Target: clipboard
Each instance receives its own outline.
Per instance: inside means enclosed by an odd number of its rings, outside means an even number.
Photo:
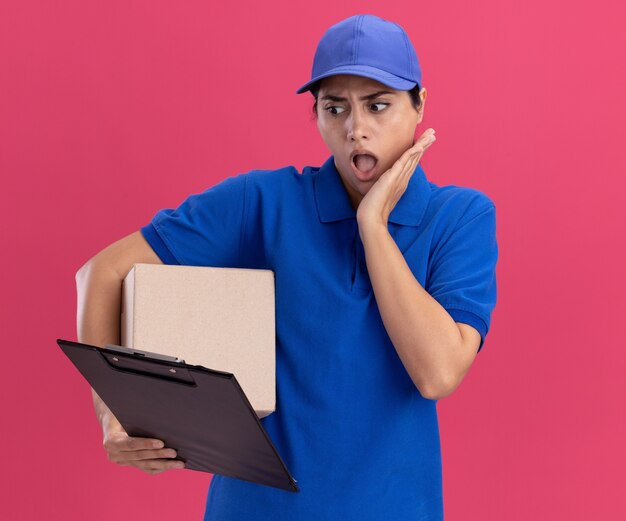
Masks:
[[[297,481],[292,477],[253,408],[233,374],[188,364],[179,359],[109,344],[104,348],[57,338],[57,344],[106,404],[130,436],[156,438],[177,451],[177,458],[185,462],[185,469],[223,475],[298,493]]]

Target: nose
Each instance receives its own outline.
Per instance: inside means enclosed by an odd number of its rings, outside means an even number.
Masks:
[[[370,136],[370,132],[367,120],[366,114],[364,114],[360,108],[353,108],[348,118],[346,118],[347,134],[348,140],[356,141],[362,139],[368,139]]]

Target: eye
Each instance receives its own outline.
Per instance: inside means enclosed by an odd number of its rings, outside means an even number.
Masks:
[[[390,103],[386,103],[378,102],[380,103],[375,103],[369,106],[374,107],[380,105],[386,106],[390,105]],[[377,109],[373,111],[376,112],[380,112],[385,109]]]
[[[341,111],[346,110],[341,107],[337,106],[329,106],[324,109],[332,115],[336,115],[342,112],[332,112],[332,110],[336,110],[338,109]]]

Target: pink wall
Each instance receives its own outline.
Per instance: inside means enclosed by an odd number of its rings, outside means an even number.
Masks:
[[[423,128],[435,127],[438,139],[421,162],[432,182],[476,187],[491,197],[498,207],[498,302],[485,346],[457,393],[439,402],[444,464],[445,511],[447,520],[625,519],[624,482],[626,425],[624,411],[626,356],[623,327],[625,321],[626,161],[617,144],[624,139],[626,76],[621,2],[461,1],[431,3],[322,1],[316,3],[268,2],[61,1],[14,0],[0,3],[0,201],[3,212],[1,269],[3,350],[0,502],[3,519],[200,519],[211,475],[179,470],[153,476],[107,462],[87,386],[56,345],[55,338],[76,339],[74,273],[87,259],[112,242],[140,228],[159,208],[177,206],[186,196],[237,173],[255,168],[318,165],[329,155],[309,115],[311,96],[293,93],[308,78],[316,43],[327,26],[354,13],[370,12],[403,24],[418,50],[428,94]]]

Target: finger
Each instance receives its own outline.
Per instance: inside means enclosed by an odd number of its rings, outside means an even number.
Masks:
[[[435,129],[429,128],[417,139],[412,147],[416,153],[421,150],[423,151],[431,145],[436,139],[435,134]]]
[[[411,147],[404,152],[396,161],[392,167],[392,171],[395,168],[398,174],[402,174],[410,163],[411,159],[416,155],[416,147]]]
[[[159,449],[164,447],[164,443],[162,440],[147,438],[135,437],[131,437],[124,433],[120,433],[107,437],[104,442],[104,448],[115,452],[124,451],[131,451],[153,449]]]
[[[383,173],[377,182],[381,182],[382,179],[384,183],[386,180],[391,178],[398,177],[402,176],[405,166],[410,156],[406,155],[408,151],[405,151],[392,165],[388,170]]]
[[[416,157],[421,157],[427,147],[424,141],[420,140],[421,141],[416,142],[412,147],[405,151],[405,153],[401,156],[400,161],[403,161],[404,163],[408,163]]]
[[[135,467],[145,471],[161,471],[180,468],[184,468],[184,462],[177,460],[162,460],[156,459],[154,460],[138,461],[133,463],[131,466],[135,466]]]
[[[118,462],[121,461],[131,461],[148,460],[170,458],[174,458],[177,456],[177,452],[173,449],[167,448],[168,449],[156,450],[148,450],[130,451],[112,452],[108,453],[110,461]]]
[[[405,165],[404,174],[412,174],[414,171],[416,166],[425,150],[425,148],[421,146],[416,147],[418,148],[414,147],[409,150],[409,154],[406,160]]]
[[[429,148],[436,139],[434,133],[434,129],[428,129],[420,138],[409,151],[410,152],[410,156],[407,162],[409,163],[408,172],[413,173],[416,167],[422,156],[427,148]]]
[[[129,461],[120,461],[115,463],[121,466],[134,467],[143,470],[166,470],[180,468],[184,468],[186,463],[181,460],[171,460],[167,459],[163,460],[155,459],[153,460]]]
[[[413,144],[414,144],[422,137],[431,133],[433,133],[436,131],[432,128],[429,128],[420,135],[419,134],[419,124],[415,127],[413,139]]]
[[[412,157],[407,164],[405,169],[401,177],[403,182],[407,187],[410,179],[415,171],[417,165],[421,156],[412,156]]]
[[[418,154],[413,154],[407,163],[406,168],[404,172],[403,178],[408,185],[411,177],[414,173],[418,164],[421,159],[423,152]]]
[[[420,137],[411,148],[407,149],[396,161],[390,170],[398,176],[402,177],[414,172],[417,163],[425,151],[435,140],[434,133],[434,129],[428,128]]]
[[[151,475],[156,475],[161,473],[167,470],[168,469],[147,469],[143,471]]]

